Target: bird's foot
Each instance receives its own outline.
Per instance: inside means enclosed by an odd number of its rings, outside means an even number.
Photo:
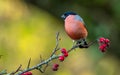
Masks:
[[[79,45],[79,48],[88,48],[89,46],[90,45],[86,45],[82,44],[84,45]]]
[[[81,48],[88,48],[89,46],[87,42],[85,41],[87,40],[83,40],[84,42],[85,43],[77,42],[77,43],[80,49]]]

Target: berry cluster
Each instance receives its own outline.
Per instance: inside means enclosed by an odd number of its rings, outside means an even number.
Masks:
[[[64,61],[64,58],[68,56],[68,53],[66,49],[64,48],[62,48],[61,51],[62,55],[60,57],[59,55],[59,60],[62,61]]]
[[[58,57],[60,58],[58,58],[60,61],[64,61],[65,57],[69,56],[68,55],[68,51],[64,48],[62,48],[61,51],[62,55]],[[55,71],[57,71],[59,66],[59,64],[53,64],[52,70]]]
[[[100,44],[99,48],[101,52],[105,52],[109,46],[110,44],[110,40],[106,38],[102,37],[100,38],[99,39],[99,44]]]
[[[20,75],[32,75],[32,72],[26,72],[22,74]]]

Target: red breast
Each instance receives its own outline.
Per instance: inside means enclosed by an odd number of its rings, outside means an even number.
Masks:
[[[87,37],[88,33],[85,26],[84,25],[81,21],[77,20],[76,20],[74,15],[69,15],[65,20],[65,30],[69,37],[74,40],[79,40]]]

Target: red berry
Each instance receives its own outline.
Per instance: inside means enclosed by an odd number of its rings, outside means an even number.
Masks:
[[[32,75],[32,73],[31,72],[27,72],[27,75]]]
[[[100,47],[99,45],[99,49],[102,50],[105,48],[101,45]]]
[[[67,51],[65,48],[62,48],[61,50],[61,54],[62,52],[63,54],[68,52]]]
[[[99,47],[100,51],[104,52],[105,50],[105,49],[102,45]]]
[[[26,73],[22,73],[24,74],[20,74],[23,75],[28,75]]]
[[[32,75],[32,72],[26,72],[22,74],[20,75]]]
[[[53,71],[57,71],[59,66],[59,64],[54,64],[52,68]]]
[[[107,44],[103,44],[100,46],[103,46],[105,49],[107,46]]]
[[[68,55],[68,53],[64,53],[64,57],[67,57]]]
[[[106,42],[105,41],[105,38],[101,37],[100,39],[99,37],[99,42],[102,43]]]
[[[62,61],[64,61],[64,56],[59,56],[59,60]]]
[[[62,47],[61,52],[64,56],[65,57],[69,56],[68,55],[68,53],[66,49],[64,47],[63,49]]]
[[[101,44],[103,45],[99,46],[99,49],[103,52],[105,52],[107,47],[107,44]]]
[[[107,44],[111,41],[109,39],[105,39],[105,43]]]

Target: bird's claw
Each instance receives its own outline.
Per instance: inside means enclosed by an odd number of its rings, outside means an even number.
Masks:
[[[88,48],[90,46],[86,45],[79,45],[79,48]]]

